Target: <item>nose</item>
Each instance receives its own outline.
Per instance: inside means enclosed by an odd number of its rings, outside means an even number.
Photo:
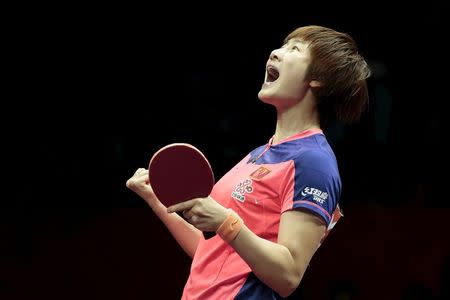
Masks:
[[[279,50],[281,49],[276,49],[272,51],[269,58],[271,59],[269,60],[275,60],[279,61],[280,57],[280,55]]]

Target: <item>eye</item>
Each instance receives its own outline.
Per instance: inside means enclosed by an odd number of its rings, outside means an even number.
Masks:
[[[300,51],[299,47],[295,45],[292,47],[293,50]]]

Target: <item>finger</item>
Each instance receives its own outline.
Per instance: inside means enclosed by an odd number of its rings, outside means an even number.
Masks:
[[[143,175],[148,174],[148,170],[144,169],[145,168],[141,168],[137,170],[135,174],[138,175]]]
[[[135,179],[139,181],[144,180],[149,177],[148,175],[148,171],[142,171],[140,172],[136,172],[133,176]]]
[[[169,213],[181,211],[188,210],[192,208],[197,202],[199,200],[195,199],[191,199],[193,200],[190,200],[176,204],[167,208],[167,212]]]
[[[198,216],[194,215],[191,215],[193,216],[189,219],[188,220],[189,223],[195,226],[198,222],[199,220]]]
[[[145,171],[147,170],[143,168],[139,168],[135,171],[134,175],[137,176],[135,175],[140,175]]]
[[[136,170],[132,177],[127,180],[126,185],[129,188],[133,186],[135,186],[142,183],[143,181],[145,184],[149,184],[148,171],[149,170],[142,168],[140,168]]]
[[[143,172],[137,176],[139,177],[137,178],[142,179],[147,179],[149,178],[148,173],[149,172]]]
[[[193,210],[183,210],[183,217],[188,220],[192,218],[194,215],[192,211]]]

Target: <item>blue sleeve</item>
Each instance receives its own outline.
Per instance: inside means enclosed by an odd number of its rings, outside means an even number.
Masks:
[[[304,153],[298,158],[294,160],[295,164],[293,203],[292,209],[305,209],[314,212],[323,218],[328,227],[333,213],[338,203],[341,192],[341,182],[336,160],[334,155],[317,151],[311,151]]]

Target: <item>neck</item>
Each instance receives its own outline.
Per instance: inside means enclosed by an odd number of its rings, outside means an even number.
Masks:
[[[300,132],[310,129],[320,129],[320,125],[318,113],[316,109],[307,103],[302,101],[291,107],[285,109],[277,108],[277,119],[276,128],[274,136],[273,143],[276,143],[288,137]]]

